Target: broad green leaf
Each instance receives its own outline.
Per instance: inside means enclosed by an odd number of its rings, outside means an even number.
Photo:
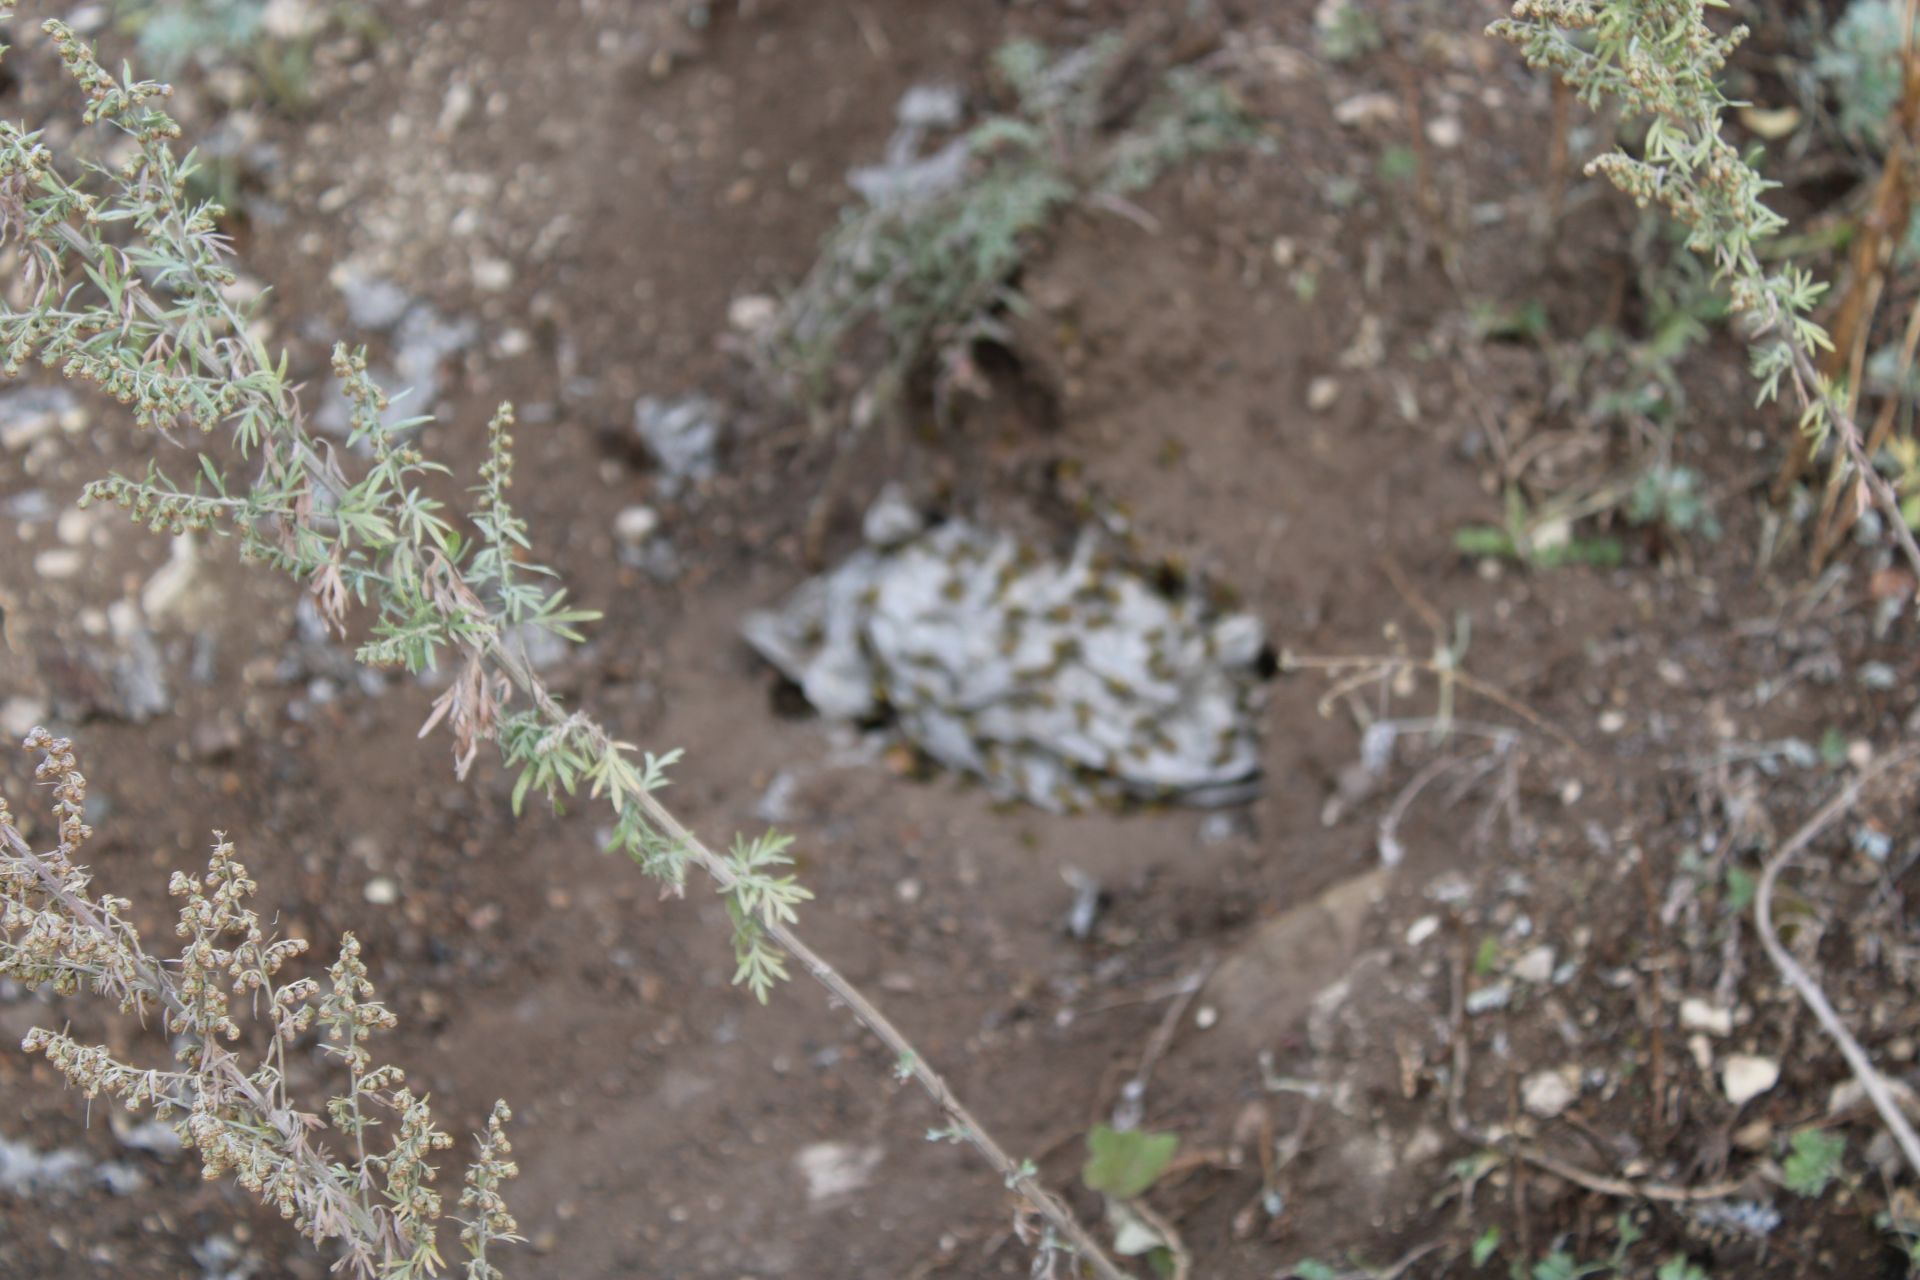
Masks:
[[[1082,1181],[1091,1189],[1121,1199],[1128,1199],[1141,1195],[1154,1184],[1172,1158],[1178,1146],[1178,1136],[1170,1133],[1160,1134],[1137,1130],[1119,1131],[1103,1125],[1094,1128],[1088,1135],[1089,1157],[1082,1170]]]

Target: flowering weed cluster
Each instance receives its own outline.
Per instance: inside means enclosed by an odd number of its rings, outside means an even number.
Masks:
[[[444,1212],[433,1161],[453,1143],[397,1065],[376,1063],[367,1042],[397,1021],[377,998],[353,935],[346,935],[325,979],[282,977],[286,965],[309,950],[305,939],[272,937],[249,904],[257,885],[219,834],[204,875],[174,874],[168,890],[178,900],[179,956],[164,961],[151,956],[125,914],[130,902],[94,891],[90,874],[75,860],[93,832],[83,819],[87,785],[70,742],[37,728],[24,745],[42,755],[35,777],[50,790],[59,839],[54,849],[35,851],[0,798],[0,976],[59,995],[92,994],[106,998],[174,1043],[174,1067],[140,1067],[64,1031],[35,1028],[23,1040],[84,1094],[169,1120],[183,1145],[198,1152],[206,1178],[231,1177],[316,1243],[337,1247],[345,1273],[374,1280],[412,1280],[443,1268],[436,1227]],[[466,1280],[497,1280],[489,1246],[519,1237],[499,1190],[516,1173],[503,1127],[510,1112],[497,1103],[460,1197]],[[288,1053],[315,1040],[345,1074],[344,1089],[317,1115],[289,1092]],[[242,1018],[265,1028],[265,1044],[243,1033]],[[385,1125],[393,1136],[382,1146],[373,1131]]]

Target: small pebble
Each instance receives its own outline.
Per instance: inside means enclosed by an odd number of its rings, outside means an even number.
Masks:
[[[84,557],[81,551],[69,546],[42,551],[34,558],[34,569],[38,576],[47,579],[63,579],[75,577],[84,565]]]
[[[8,697],[0,705],[0,733],[4,733],[15,745],[36,727],[44,725],[48,719],[49,707],[45,701],[16,695]]]
[[[643,543],[657,531],[660,525],[660,517],[653,508],[645,505],[634,505],[621,510],[614,520],[614,532],[617,539],[625,545],[636,546]]]
[[[1528,951],[1513,965],[1512,972],[1515,978],[1537,986],[1546,984],[1552,978],[1556,954],[1553,947],[1542,945]]]
[[[1683,1029],[1723,1037],[1730,1034],[1733,1025],[1732,1012],[1697,997],[1690,997],[1682,1001],[1680,1008],[1680,1022]]]
[[[758,333],[774,322],[778,315],[779,307],[777,301],[769,295],[753,294],[734,298],[728,305],[728,322],[733,329],[748,334]]]
[[[388,876],[380,876],[368,881],[362,893],[368,903],[378,906],[390,906],[399,900],[399,887],[396,880]]]
[[[1723,1090],[1730,1101],[1739,1106],[1771,1090],[1779,1082],[1780,1066],[1777,1061],[1753,1055],[1737,1054],[1728,1057],[1721,1067],[1721,1081]]]
[[[481,258],[473,262],[471,270],[472,282],[477,289],[488,292],[502,292],[511,286],[513,279],[513,268],[507,260],[496,258]]]
[[[1537,1072],[1523,1080],[1521,1091],[1522,1104],[1529,1113],[1541,1119],[1551,1119],[1563,1113],[1579,1098],[1578,1070],[1570,1066],[1557,1069]]]
[[[1341,385],[1337,379],[1329,376],[1321,376],[1315,378],[1310,382],[1307,395],[1307,402],[1309,409],[1315,412],[1322,412],[1329,408],[1337,401],[1341,392]]]

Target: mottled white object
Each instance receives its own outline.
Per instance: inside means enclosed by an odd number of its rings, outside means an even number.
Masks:
[[[1065,562],[1042,556],[1013,537],[956,520],[886,548],[864,547],[833,571],[802,584],[781,606],[746,618],[742,634],[759,653],[795,681],[814,708],[831,718],[861,720],[891,710],[901,733],[938,762],[982,777],[996,791],[1058,811],[1113,793],[1215,805],[1247,799],[1257,790],[1260,624],[1249,615],[1217,615],[1195,598],[1162,594],[1143,578],[1101,554],[1089,536]],[[891,519],[871,522],[896,537],[903,526]]]

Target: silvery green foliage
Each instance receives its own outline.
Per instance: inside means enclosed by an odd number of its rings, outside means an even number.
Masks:
[[[1779,184],[1766,181],[1722,132],[1724,113],[1730,105],[1718,80],[1730,55],[1748,33],[1742,25],[1719,34],[1705,21],[1708,8],[1725,8],[1725,0],[1516,0],[1510,18],[1494,23],[1488,30],[1518,46],[1530,64],[1562,78],[1590,108],[1611,100],[1647,125],[1640,155],[1618,150],[1592,159],[1586,171],[1604,176],[1643,208],[1658,204],[1685,229],[1685,247],[1708,258],[1754,336],[1752,358],[1763,401],[1774,399],[1788,373],[1795,373],[1809,431],[1822,438],[1832,428],[1830,399],[1820,387],[1799,386],[1796,356],[1831,345],[1810,312],[1826,287],[1790,262],[1775,266],[1761,256],[1760,246],[1787,225],[1761,198]]]
[[[251,306],[232,301],[218,207],[187,194],[197,159],[173,150],[180,128],[160,107],[170,90],[159,83],[114,77],[64,23],[45,26],[88,103],[82,120],[122,134],[128,155],[116,168],[85,164],[70,174],[36,134],[0,121],[0,239],[23,259],[24,303],[0,303],[0,356],[9,377],[34,362],[95,384],[128,407],[138,427],[174,436],[228,430],[244,479],[201,448],[192,476],[180,478],[155,465],[141,476],[113,475],[88,485],[83,501],[108,501],[156,531],[235,536],[244,556],[266,562],[306,584],[324,620],[344,632],[349,609],[364,608],[374,617],[360,660],[415,672],[446,664],[454,673],[425,726],[448,725],[462,777],[486,741],[497,743],[516,778],[514,806],[535,791],[556,803],[582,789],[612,805],[618,846],[678,889],[684,881],[684,842],[662,834],[650,799],[673,756],[637,752],[585,716],[563,710],[534,673],[520,638],[530,628],[570,641],[595,614],[572,607],[552,570],[534,560],[528,529],[507,498],[513,471],[512,408],[503,405],[487,428],[488,451],[463,514],[435,494],[448,470],[410,442],[422,419],[394,419],[386,393],[368,375],[364,351],[336,348],[332,368],[350,408],[346,455],[317,441],[292,385],[287,357],[263,345]],[[743,979],[763,998],[780,958],[764,928],[806,895],[791,883],[761,884],[761,866],[707,855],[738,916],[734,933]],[[516,689],[532,705],[505,706]]]
[[[137,426],[186,442],[199,468],[186,482],[154,468],[141,478],[114,475],[88,486],[87,499],[112,502],[155,530],[236,536],[244,551],[305,583],[320,618],[343,631],[350,608],[372,614],[362,660],[417,671],[442,663],[453,672],[421,732],[446,724],[462,776],[489,740],[515,775],[514,809],[536,791],[555,804],[583,793],[610,806],[616,847],[675,892],[684,892],[690,863],[705,872],[728,907],[739,981],[764,1000],[790,954],[889,1049],[969,1144],[1102,1280],[1124,1276],[1067,1207],[1003,1149],[872,1001],[793,931],[796,905],[810,897],[789,874],[788,838],[771,832],[716,853],[656,798],[678,753],[640,753],[583,711],[565,708],[540,676],[521,639],[530,629],[566,641],[593,615],[570,607],[552,571],[534,561],[528,527],[507,498],[512,476],[512,409],[504,405],[487,428],[487,458],[459,513],[444,498],[447,470],[412,444],[358,351],[337,347],[332,365],[351,407],[347,457],[314,438],[290,379],[288,357],[268,351],[249,308],[233,302],[216,207],[187,196],[194,158],[173,152],[180,129],[161,108],[167,86],[109,74],[68,25],[43,24],[86,100],[82,123],[119,132],[119,164],[66,170],[38,134],[0,122],[0,243],[21,261],[20,291],[0,305],[0,369],[17,376],[33,360],[93,383],[128,407]],[[497,1180],[470,1180],[469,1248],[484,1244],[497,1200]],[[246,478],[231,476],[215,453],[191,442],[218,427],[228,430]],[[13,4],[0,0],[0,19],[12,19]],[[470,1280],[492,1280],[483,1262]]]
[[[172,75],[196,59],[207,60],[244,50],[261,37],[268,0],[117,0],[113,9],[122,22],[136,32],[141,53],[162,73]]]
[[[1254,670],[1265,636],[1251,615],[1217,613],[1196,595],[1167,596],[1084,537],[1070,559],[1057,561],[1012,537],[957,520],[892,545],[863,548],[832,572],[802,585],[778,610],[751,615],[742,631],[759,652],[789,675],[822,713],[858,721],[890,710],[905,738],[946,766],[979,776],[996,792],[1060,812],[1123,796],[1211,805],[1245,800],[1257,791],[1259,682]]]
[[[1812,64],[1815,76],[1833,93],[1837,107],[1836,118],[1842,132],[1854,143],[1879,150],[1886,146],[1886,125],[1900,99],[1902,87],[1903,0],[1853,0],[1819,45]]]
[[[206,1178],[231,1177],[316,1244],[337,1248],[342,1273],[365,1280],[419,1280],[443,1269],[437,1226],[444,1208],[432,1163],[453,1141],[436,1123],[427,1098],[408,1087],[401,1067],[375,1061],[368,1042],[397,1021],[378,999],[354,936],[346,934],[326,980],[284,978],[283,969],[309,949],[304,939],[277,937],[249,903],[257,887],[228,841],[218,836],[204,876],[174,873],[168,891],[179,900],[180,955],[164,962],[150,955],[126,915],[130,902],[94,891],[90,873],[75,861],[94,832],[85,819],[87,785],[69,741],[36,728],[23,745],[41,756],[35,779],[50,791],[59,843],[44,852],[31,847],[0,798],[0,976],[51,995],[101,995],[173,1043],[175,1067],[134,1066],[109,1045],[87,1043],[68,1032],[35,1027],[22,1041],[84,1095],[135,1111],[149,1110],[199,1155]],[[511,1113],[496,1103],[461,1197],[466,1280],[500,1280],[487,1255],[492,1244],[520,1238],[500,1190],[516,1174],[503,1128]],[[338,1067],[343,1083],[319,1115],[304,1108],[288,1076],[288,1052],[311,1043]],[[260,1024],[265,1041],[242,1034],[245,1021]]]
[[[1920,553],[1901,494],[1914,489],[1920,450],[1900,440],[1886,451],[1894,476],[1883,475],[1834,380],[1819,369],[1815,356],[1832,350],[1831,339],[1811,314],[1826,287],[1784,255],[1761,250],[1787,223],[1761,199],[1773,187],[1723,133],[1724,113],[1730,105],[1719,80],[1730,55],[1749,32],[1741,25],[1720,34],[1705,20],[1709,9],[1726,9],[1728,0],[1515,0],[1511,18],[1492,24],[1488,31],[1518,46],[1531,66],[1550,71],[1569,85],[1590,108],[1610,101],[1647,126],[1638,156],[1620,149],[1589,161],[1587,173],[1602,175],[1644,208],[1659,205],[1680,225],[1686,247],[1709,261],[1750,341],[1751,366],[1762,404],[1777,399],[1783,384],[1790,388],[1813,450],[1834,440],[1832,480],[1837,493],[1844,485],[1859,510],[1877,506],[1909,568],[1920,574]]]
[[[1192,69],[1177,68],[1163,75],[1146,103],[1120,129],[1105,128],[1107,96],[1121,70],[1122,42],[1110,36],[1055,56],[1034,41],[1018,41],[999,50],[994,63],[1013,93],[1012,110],[984,119],[928,153],[929,138],[961,124],[961,104],[953,91],[921,86],[903,97],[885,164],[858,169],[849,177],[864,203],[845,212],[812,268],[761,338],[759,356],[774,377],[816,407],[834,398],[836,368],[863,336],[877,335],[884,354],[868,387],[871,407],[888,403],[932,360],[954,361],[976,338],[1003,337],[995,316],[1020,301],[1011,281],[1039,238],[1063,209],[1078,201],[1118,200],[1149,186],[1170,167],[1202,154],[1261,142],[1260,130],[1226,88]]]

